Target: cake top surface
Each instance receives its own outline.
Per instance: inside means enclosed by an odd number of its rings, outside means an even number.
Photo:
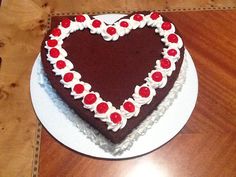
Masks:
[[[107,124],[107,129],[116,132],[125,127],[128,121],[139,116],[141,109],[151,103],[154,98],[159,95],[160,90],[164,90],[168,85],[168,79],[172,74],[176,72],[176,64],[181,57],[181,52],[183,47],[183,43],[181,37],[176,32],[175,26],[169,21],[165,21],[159,13],[155,12],[145,14],[137,13],[123,18],[111,25],[108,25],[102,21],[89,16],[85,14],[70,18],[63,19],[57,27],[51,30],[43,46],[47,51],[42,55],[46,55],[47,62],[50,63],[51,70],[64,88],[66,88],[68,93],[76,102],[80,101],[85,110],[88,110],[94,114],[94,117]],[[106,65],[101,64],[105,58]],[[49,65],[44,67],[49,69]],[[143,63],[140,68],[140,63]],[[88,67],[90,73],[88,74]]]

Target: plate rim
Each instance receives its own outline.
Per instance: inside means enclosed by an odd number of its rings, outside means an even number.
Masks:
[[[189,111],[187,116],[186,116],[185,120],[182,124],[182,127],[177,131],[170,137],[166,138],[166,141],[162,143],[157,147],[149,149],[151,150],[141,152],[143,151],[137,151],[137,149],[133,150],[134,145],[135,146],[136,142],[134,142],[134,143],[130,150],[125,151],[123,154],[119,155],[113,155],[102,150],[103,151],[97,151],[97,154],[85,151],[86,152],[80,150],[78,146],[74,147],[70,145],[70,142],[64,141],[62,139],[59,134],[55,134],[55,130],[51,129],[56,127],[55,126],[51,126],[51,127],[47,124],[42,116],[43,116],[41,108],[37,104],[38,99],[37,101],[35,90],[35,86],[37,86],[37,84],[35,80],[35,76],[37,76],[37,65],[38,61],[40,58],[40,53],[37,57],[34,63],[31,74],[30,81],[30,89],[31,99],[33,106],[35,112],[38,118],[43,125],[52,136],[67,147],[77,152],[84,154],[88,156],[105,159],[124,159],[131,158],[143,155],[153,151],[158,148],[162,146],[168,142],[178,134],[179,132],[185,125],[189,119],[196,104],[198,92],[198,81],[197,72],[193,61],[192,58],[187,49],[186,50],[187,54],[188,52],[188,66],[186,74],[186,81],[188,76],[187,76],[189,69],[189,67],[193,67],[191,71],[194,77],[194,87],[195,91],[194,93],[194,97],[192,100],[192,106]],[[160,123],[163,119],[166,113],[165,113],[156,124],[160,124]],[[174,102],[179,99],[179,94],[181,93],[183,89],[178,93],[178,95],[177,99]],[[100,18],[106,14],[97,16],[96,17]],[[116,14],[108,14],[108,16],[112,16],[112,17]],[[147,133],[156,126],[154,124],[153,126]],[[85,141],[90,141],[89,139],[85,138],[87,140],[82,140]],[[146,136],[146,135],[143,136],[139,138],[139,139]],[[94,144],[92,142],[88,143],[91,145],[91,143]],[[183,88],[185,84],[186,83],[184,83]],[[97,148],[101,148],[99,147],[97,146]],[[70,121],[69,119],[66,120]],[[128,152],[130,151],[131,153]]]

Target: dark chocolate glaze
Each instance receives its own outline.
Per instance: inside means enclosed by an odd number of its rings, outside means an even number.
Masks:
[[[74,70],[79,72],[82,76],[81,80],[87,82],[92,86],[92,90],[98,92],[104,100],[111,101],[116,108],[120,108],[125,99],[131,97],[134,92],[135,85],[141,85],[145,82],[144,79],[151,70],[154,69],[156,59],[161,59],[161,53],[164,46],[160,39],[159,35],[154,32],[154,28],[145,27],[142,29],[133,30],[129,34],[119,38],[116,42],[108,42],[103,39],[101,35],[96,35],[90,34],[88,30],[79,31],[72,33],[69,37],[64,40],[63,47],[67,52],[68,54],[67,58],[74,64]],[[178,76],[183,59],[184,47],[181,48],[181,57],[176,64],[176,69],[168,79],[167,85],[161,89],[157,89],[157,94],[149,105],[145,105],[141,107],[139,115],[128,120],[126,126],[116,132],[107,129],[107,124],[94,117],[94,113],[84,108],[81,99],[75,100],[70,94],[71,90],[64,88],[60,81],[60,76],[56,76],[52,70],[53,66],[47,61],[46,56],[47,51],[44,47],[48,36],[47,34],[41,46],[41,54],[43,66],[47,76],[53,87],[60,96],[78,115],[101,133],[109,140],[114,143],[119,143],[153,111],[169,92]],[[62,17],[53,17],[52,22],[52,27],[56,27],[62,19]],[[67,17],[72,19],[72,17]]]

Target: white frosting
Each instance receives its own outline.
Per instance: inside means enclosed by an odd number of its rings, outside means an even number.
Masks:
[[[60,24],[58,27],[58,29],[62,30],[61,31],[61,35],[59,36],[55,36],[51,35],[51,37],[50,35],[51,39],[62,40],[70,35],[70,27],[66,28],[65,28]]]
[[[85,16],[85,21],[84,22],[80,22],[76,21],[76,16],[74,19],[74,24],[73,22],[74,28],[76,28],[78,30],[83,30],[89,26],[87,25],[91,23],[91,19],[90,18],[87,14],[83,14],[84,18]]]
[[[173,43],[168,41],[168,35],[165,36],[160,40],[165,43],[166,46],[171,47],[176,47],[180,49],[183,45],[183,42],[181,38],[176,34],[177,38],[178,38],[178,42],[177,43]]]
[[[61,31],[61,37],[60,35],[61,39],[63,39],[69,36],[71,31],[72,31],[73,27],[71,25],[71,20],[70,22],[70,26],[66,27],[66,28],[62,26],[61,22],[62,23],[61,21],[60,24],[58,27]]]
[[[68,54],[67,53],[63,48],[58,46],[57,48],[59,51],[61,56],[62,55],[63,57],[67,57]]]
[[[175,33],[175,27],[171,22],[171,28],[168,30],[161,29],[163,28],[161,26],[159,27],[155,29],[156,34],[157,33],[159,33],[160,36],[165,36],[170,34]],[[162,25],[164,23],[160,24]]]
[[[117,108],[112,107],[109,111],[108,115],[106,120],[107,120],[106,122],[108,126],[107,129],[110,130],[114,131],[115,132],[120,129],[121,129],[126,125],[127,121],[127,119],[123,117],[123,116],[120,110],[115,109]],[[116,124],[111,121],[110,116],[112,113],[113,113],[116,112],[120,114],[122,119],[121,118],[121,122],[117,124]]]
[[[60,79],[60,83],[62,83],[63,84],[65,88],[71,88],[72,87],[80,80],[81,76],[78,72],[74,71],[70,71],[70,73],[73,73],[73,79],[69,82],[65,82],[63,78],[64,78],[64,76],[66,73],[63,75],[61,81]]]
[[[153,80],[152,78],[152,74],[156,72],[161,72],[158,70],[152,70],[152,71],[148,73],[148,77],[145,78],[145,81],[146,79],[148,85],[155,89],[158,88],[163,88],[167,83],[167,77],[164,73],[164,76],[162,73],[162,80],[158,82]]]
[[[121,112],[124,116],[127,120],[128,119],[134,116],[134,117],[138,117],[136,116],[138,115],[140,111],[140,107],[141,105],[137,103],[131,98],[128,98],[130,99],[124,101],[124,102],[120,107]],[[123,105],[126,101],[127,103],[127,101],[131,102],[131,104],[132,102],[135,108],[134,112],[130,112],[126,110],[125,109]]]
[[[65,67],[61,69],[57,68],[56,63],[53,64],[54,70],[53,68],[53,73],[54,71],[56,75],[63,75],[68,72],[74,68],[73,64],[67,59],[63,59],[65,60],[61,60],[65,62],[66,66]]]
[[[141,86],[136,86],[135,89],[135,94],[134,92],[133,97],[135,101],[136,102],[141,105],[148,104],[152,101],[154,95],[155,97],[156,93],[155,89],[154,89],[147,84],[146,83]],[[150,91],[150,95],[147,97],[142,97],[139,93],[140,88],[144,86],[147,87],[148,87]]]
[[[112,41],[110,40],[115,41],[119,38],[119,33],[118,35],[117,30],[115,26],[108,26],[105,28],[104,29],[101,33],[102,37],[103,35],[104,40],[108,41]],[[108,34],[107,32],[107,28],[109,28],[110,27],[114,27],[116,29],[116,33],[112,35]]]
[[[155,21],[150,17],[151,13],[147,15],[139,14],[144,18],[140,21],[134,20],[134,15],[127,19],[122,19],[112,25],[106,25],[103,21],[99,20],[102,24],[97,28],[93,27],[92,22],[97,19],[90,19],[89,15],[83,14],[85,21],[81,22],[76,21],[76,17],[74,20],[70,20],[70,25],[65,28],[60,23],[58,27],[61,32],[60,36],[54,36],[51,34],[49,35],[50,39],[54,39],[58,41],[58,43],[56,46],[52,47],[48,46],[47,41],[45,44],[45,48],[49,50],[46,55],[48,60],[53,66],[53,72],[55,72],[55,75],[59,75],[63,78],[59,81],[64,85],[65,88],[71,88],[71,95],[76,99],[82,99],[82,102],[85,108],[90,110],[94,112],[96,118],[98,118],[102,121],[106,122],[109,130],[116,131],[123,128],[126,124],[127,120],[138,115],[140,110],[140,107],[145,104],[149,104],[152,100],[156,93],[155,88],[164,88],[168,81],[167,76],[171,76],[172,73],[175,69],[175,63],[180,57],[180,49],[183,45],[182,39],[176,34],[178,38],[178,43],[172,43],[168,41],[168,34],[175,34],[175,28],[173,24],[171,24],[171,30],[164,30],[160,27],[163,23],[163,19],[160,15]],[[73,71],[73,64],[67,58],[67,53],[62,47],[63,39],[67,37],[72,33],[78,30],[84,30],[85,28],[89,28],[92,34],[99,34],[107,41],[113,41],[118,40],[118,38],[127,34],[133,30],[138,28],[142,28],[146,25],[158,29],[154,30],[159,33],[160,36],[163,36],[161,40],[168,47],[163,49],[162,56],[163,54],[163,58],[167,58],[170,60],[171,64],[170,68],[165,69],[160,66],[160,62],[159,58],[156,62],[155,70],[148,73],[148,77],[144,79],[145,81],[143,85],[135,87],[133,97],[126,100],[123,102],[130,101],[135,107],[135,112],[129,112],[124,109],[123,105],[120,106],[120,109],[113,107],[111,102],[104,101],[97,92],[90,91],[92,87],[88,83],[81,81],[81,76],[79,72]],[[96,101],[92,104],[85,104],[84,100],[85,96],[90,93],[94,93],[97,97]],[[96,107],[101,102],[107,103],[108,107],[107,113],[102,114],[97,112]],[[116,124],[111,121],[110,116],[114,111],[120,114],[122,118],[121,122]],[[139,89],[143,86],[150,88],[150,95],[147,97],[142,97],[139,93]],[[155,71],[160,71],[163,76],[162,80],[159,82],[154,81],[151,76]],[[76,84],[81,84],[84,86],[84,90],[82,94],[77,94],[73,89]],[[73,73],[73,79],[69,82],[65,82],[63,79],[64,75],[69,72]],[[59,50],[59,56],[55,58],[50,56],[50,49],[55,48]],[[60,69],[56,67],[56,62],[59,60],[63,60],[66,64],[65,68]],[[168,56],[167,50],[174,48],[178,53],[174,56]],[[116,29],[116,33],[111,35],[107,33],[107,29],[111,26]],[[128,27],[123,27],[119,24],[122,22],[128,22]]]
[[[117,33],[120,35],[118,36],[123,36],[127,34],[131,31],[132,27],[131,23],[130,25],[130,20],[128,19],[123,19],[120,21],[115,23],[114,26],[116,27],[117,31]],[[121,24],[121,22],[127,22],[128,24],[128,26],[127,27],[123,27],[119,24]]]
[[[68,27],[69,29],[70,34],[71,33],[76,31],[79,30],[82,25],[80,25],[82,24],[76,21],[71,21],[70,27]],[[84,28],[83,27],[83,29],[84,29]]]
[[[83,97],[88,94],[91,88],[91,85],[82,81],[79,81],[75,83],[75,85],[74,84],[72,88],[71,86],[71,94],[74,98],[75,99],[79,99]],[[84,86],[84,91],[83,92],[79,94],[74,91],[73,89],[74,87],[76,84],[80,84]]]
[[[102,101],[101,97],[100,99],[100,94],[96,92],[90,91],[92,92],[88,92],[91,93],[95,94],[97,99],[96,100],[93,104],[86,104],[84,101],[84,99],[86,95],[83,97],[82,103],[84,104],[84,108],[91,110],[89,111],[94,111],[96,108],[97,103]]]
[[[173,46],[167,48],[163,48],[163,53],[162,51],[163,58],[167,58],[170,59],[170,60],[175,62],[179,60],[180,58],[180,50],[176,47],[171,47]],[[169,50],[172,49],[176,50],[177,54],[174,56],[168,54],[168,50]]]
[[[170,67],[166,69],[161,67],[161,63],[160,60],[157,60],[156,63],[156,67],[155,65],[156,70],[158,70],[162,72],[163,74],[164,75],[171,76],[172,72],[176,69],[175,65],[173,61],[169,60],[171,64],[171,66]]]
[[[138,21],[134,20],[134,16],[133,14],[130,18],[130,24],[132,25],[132,29],[143,28],[146,24],[145,16],[142,14],[138,14],[140,15],[144,18],[143,19],[142,21]]]
[[[157,28],[161,27],[162,22],[163,24],[163,19],[160,15],[158,18],[154,20],[150,17],[152,15],[150,14],[146,15],[145,17],[147,24],[147,26],[155,27],[159,27]]]
[[[100,27],[97,28],[93,27],[92,23],[94,23],[92,22],[98,19],[94,19],[92,20],[86,24],[88,24],[88,26],[89,30],[90,28],[90,33],[95,34],[101,34],[104,29],[106,26],[104,22],[100,20],[99,20],[101,23]]]
[[[54,39],[59,41],[60,40],[65,39],[63,37],[65,34],[62,35],[62,31],[61,34],[59,36],[55,36],[51,34],[49,35],[50,39]]]

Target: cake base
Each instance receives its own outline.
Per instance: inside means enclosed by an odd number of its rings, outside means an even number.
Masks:
[[[136,141],[132,143],[132,146],[127,147],[126,151],[124,150],[119,153],[105,152],[103,148],[100,147],[103,145],[98,146],[84,135],[85,132],[81,132],[73,121],[67,118],[65,113],[56,106],[52,98],[40,84],[38,80],[38,73],[40,70],[40,55],[37,59],[33,67],[30,84],[31,97],[35,111],[39,119],[47,130],[60,142],[70,148],[78,152],[91,156],[110,159],[119,159],[128,158],[141,155],[149,152],[159,147],[167,142],[172,138],[180,131],[187,121],[195,105],[198,91],[198,82],[196,70],[190,55],[186,49],[186,59],[188,63],[188,67],[186,71],[186,80],[180,93],[179,91],[177,98],[157,123],[152,126],[145,135],[139,137]]]

